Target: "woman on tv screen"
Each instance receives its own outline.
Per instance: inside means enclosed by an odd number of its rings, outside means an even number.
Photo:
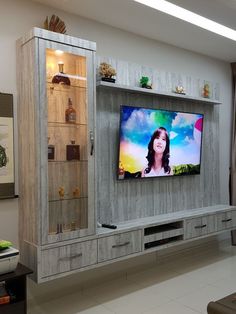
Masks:
[[[152,136],[148,145],[148,156],[147,154],[146,158],[148,161],[148,165],[142,171],[142,177],[152,177],[159,176],[172,175],[171,167],[169,165],[169,150],[170,142],[168,134],[165,128],[161,127],[156,130],[155,131]]]

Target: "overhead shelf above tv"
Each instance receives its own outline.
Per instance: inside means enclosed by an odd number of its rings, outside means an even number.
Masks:
[[[134,86],[122,85],[119,84],[102,81],[97,81],[97,87],[99,88],[103,88],[119,90],[121,91],[133,93],[138,93],[157,96],[172,98],[179,99],[183,99],[189,101],[199,102],[214,105],[218,105],[222,104],[218,100],[208,99],[201,97],[199,97],[199,98],[183,94],[171,93],[161,92],[156,90],[143,88]]]

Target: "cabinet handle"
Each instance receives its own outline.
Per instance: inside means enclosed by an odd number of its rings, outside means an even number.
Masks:
[[[233,220],[229,218],[230,219],[223,219],[222,222],[228,222]]]
[[[112,248],[118,248],[124,246],[126,246],[130,244],[130,241],[125,242],[120,244],[113,245]]]
[[[91,157],[93,155],[94,147],[94,136],[93,131],[90,131],[90,142],[91,146],[90,153]]]
[[[74,255],[65,257],[59,258],[59,261],[65,261],[80,257],[82,256],[82,253],[81,253]]]
[[[195,229],[201,229],[206,227],[208,225],[205,224],[203,225],[195,226]]]

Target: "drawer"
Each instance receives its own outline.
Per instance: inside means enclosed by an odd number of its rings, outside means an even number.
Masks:
[[[228,211],[230,212],[218,213],[217,216],[217,231],[219,231],[232,228],[235,225],[234,220],[233,214],[232,211]]]
[[[42,277],[45,277],[65,272],[69,271],[97,263],[97,240],[90,240],[92,241],[87,241],[70,245],[67,245],[55,248],[43,250],[42,253]]]
[[[108,260],[115,259],[124,256],[139,252],[141,251],[141,230],[130,232],[107,237],[98,239],[98,262],[102,262]]]
[[[189,239],[191,238],[203,236],[217,231],[217,221],[216,216],[214,213],[213,215],[209,215],[196,218],[188,219],[186,220],[185,231],[185,239]]]

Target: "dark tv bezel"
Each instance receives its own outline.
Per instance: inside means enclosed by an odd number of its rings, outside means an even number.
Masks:
[[[118,153],[117,168],[116,177],[118,181],[135,180],[141,180],[145,179],[150,180],[158,178],[168,178],[179,177],[192,176],[199,175],[201,174],[202,154],[203,135],[204,123],[204,113],[195,112],[183,111],[178,111],[166,109],[153,108],[149,107],[138,106],[124,105],[120,105],[120,114],[119,129],[118,148]],[[178,175],[173,175],[175,174],[163,176],[142,177],[134,177],[122,178],[124,179],[119,178],[119,170],[120,152],[120,148],[121,128],[121,116],[122,108],[124,107],[137,108],[150,110],[154,110],[165,111],[182,113],[195,114],[202,115],[203,121],[202,128],[202,132],[200,148],[200,169],[199,173],[191,174],[193,173],[186,173]]]

